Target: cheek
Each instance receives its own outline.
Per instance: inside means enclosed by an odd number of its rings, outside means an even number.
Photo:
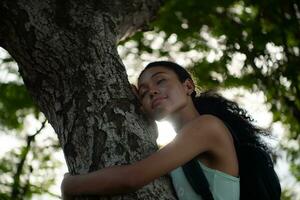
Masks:
[[[181,87],[178,87],[167,91],[169,96],[170,96],[170,100],[174,101],[174,103],[177,101],[181,102],[182,101],[186,100],[187,95],[185,90]]]
[[[151,107],[150,102],[150,100],[144,99],[145,100],[141,101],[142,108],[145,112],[149,112]]]
[[[168,105],[170,106],[171,110],[175,110],[181,107],[186,105],[188,102],[188,96],[184,93],[186,92],[182,90],[178,90],[176,91],[170,92],[169,97],[169,103]]]

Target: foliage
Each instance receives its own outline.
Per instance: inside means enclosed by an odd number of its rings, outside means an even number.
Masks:
[[[289,152],[289,159],[291,163],[291,168],[296,178],[300,181],[299,162],[300,153],[299,149],[300,139],[300,76],[299,72],[300,59],[299,55],[300,33],[300,2],[294,0],[282,1],[277,0],[271,1],[245,1],[230,0],[222,1],[218,0],[206,1],[191,1],[178,0],[174,1],[167,1],[161,9],[158,17],[152,25],[153,32],[139,33],[134,36],[134,51],[128,48],[127,54],[134,52],[136,47],[141,55],[145,53],[156,57],[173,59],[180,62],[180,53],[184,52],[183,64],[191,69],[198,83],[203,89],[210,88],[225,88],[242,87],[251,91],[263,91],[273,115],[273,121],[282,121],[286,126],[288,131],[287,136],[288,140],[294,142],[293,148],[286,144],[282,147]],[[175,48],[178,54],[173,53]],[[125,44],[133,41],[126,41]]]
[[[296,198],[296,194],[292,192],[291,193],[292,189],[287,190],[287,189],[283,190],[282,193],[281,200],[291,200]]]
[[[12,129],[16,129],[21,130],[23,123],[25,117],[29,114],[33,113],[38,117],[38,110],[27,91],[19,77],[18,73],[15,69],[13,65],[15,62],[9,55],[5,55],[0,61],[1,78],[3,79],[0,82],[0,126],[3,128]],[[4,79],[13,76],[13,81],[8,81]],[[0,52],[4,54],[4,50]]]
[[[1,74],[0,87],[0,128],[5,131],[0,133],[12,134],[22,143],[16,148],[11,150],[0,156],[0,199],[7,200],[16,200],[31,199],[33,195],[41,195],[47,193],[51,196],[58,197],[58,196],[49,192],[49,188],[53,185],[55,180],[56,170],[62,164],[51,156],[59,148],[57,138],[56,140],[51,137],[44,138],[42,143],[38,142],[37,140],[43,133],[46,121],[43,122],[40,129],[33,133],[24,130],[25,119],[30,115],[35,116],[35,121],[41,121],[43,118],[28,93],[13,65],[16,62],[8,55],[2,58],[2,62],[0,65]]]
[[[56,169],[58,169],[61,163],[52,157],[53,153],[58,149],[57,141],[50,137],[46,138],[43,138],[43,144],[37,143],[37,138],[44,128],[46,121],[44,121],[40,129],[34,134],[26,134],[25,143],[19,148],[14,149],[6,153],[0,157],[1,162],[0,167],[0,196],[4,199],[18,200],[25,199],[31,199],[33,195],[41,195],[47,193],[50,195],[57,197],[58,196],[49,192],[50,186],[54,184],[56,175]]]
[[[24,85],[20,85],[15,83],[2,83],[0,86],[1,95],[0,98],[0,123],[1,125],[11,129],[14,128],[20,129],[22,126],[22,122],[27,115],[31,113],[33,113],[36,108],[34,107],[31,99],[28,94],[28,93],[25,88]]]
[[[33,144],[28,146],[28,144],[16,149],[6,153],[1,159],[0,170],[1,175],[0,178],[0,197],[3,196],[4,197],[0,199],[21,200],[26,199],[31,199],[33,195],[41,195],[47,193],[53,196],[58,196],[49,192],[49,187],[54,184],[55,179],[56,175],[55,170],[62,164],[51,157],[51,156],[58,148],[52,145],[56,143],[53,140],[49,146]]]
[[[120,48],[125,51],[123,57],[128,57],[132,60],[150,60],[158,57],[162,59],[170,58],[190,68],[196,78],[198,85],[204,89],[209,88],[224,88],[241,87],[253,91],[263,91],[273,114],[273,120],[285,123],[288,129],[288,134],[289,143],[283,144],[283,148],[289,152],[292,170],[296,178],[300,179],[299,147],[300,139],[300,75],[297,69],[300,63],[299,55],[300,31],[300,2],[295,0],[251,1],[223,0],[200,1],[168,0],[161,9],[159,15],[152,25],[152,31],[136,34],[126,41],[120,42]],[[53,170],[57,165],[51,161],[51,151],[56,150],[48,144],[48,148],[33,141],[26,154],[26,144],[2,157],[0,163],[0,199],[11,199],[12,189],[17,179],[13,178],[22,159],[26,158],[20,175],[18,190],[18,195],[23,194],[25,199],[30,199],[31,195],[45,193],[53,181]],[[10,82],[0,81],[0,127],[4,129],[17,130],[21,132],[24,119],[28,114],[33,113],[36,117],[40,115],[38,110],[27,93],[21,81],[19,79]],[[8,56],[3,58],[0,67],[1,73],[8,70],[10,73],[17,74],[10,65],[14,60]],[[291,193],[284,192],[285,199],[292,199]],[[26,141],[27,135],[22,139]],[[31,180],[35,176],[35,181]]]

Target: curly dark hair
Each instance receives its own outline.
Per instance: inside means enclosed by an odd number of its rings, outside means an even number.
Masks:
[[[247,144],[256,146],[261,148],[268,152],[270,152],[268,145],[263,141],[261,136],[270,136],[270,130],[258,127],[253,124],[253,120],[246,110],[241,108],[237,103],[229,100],[220,95],[215,91],[211,90],[200,93],[201,94],[197,95],[195,90],[192,94],[192,98],[195,106],[199,113],[200,114],[211,114],[219,118],[227,125],[237,133],[238,141],[242,144]],[[183,82],[187,79],[192,79],[191,76],[186,69],[179,65],[173,62],[167,61],[157,61],[149,63],[141,73],[139,77],[148,69],[154,67],[165,67],[173,71],[178,77],[181,82]]]
[[[253,118],[249,115],[247,111],[239,106],[236,102],[228,100],[220,95],[214,91],[208,91],[200,93],[197,97],[195,92],[191,95],[195,106],[199,114],[211,114],[219,118],[229,127],[237,134],[232,134],[234,137],[237,136],[235,139],[239,141],[240,145],[253,145],[259,147],[268,152],[270,152],[270,149],[267,144],[263,141],[261,136],[270,136],[270,130],[258,127],[253,124]]]
[[[262,197],[266,197],[265,200],[270,198],[265,196],[270,194],[274,196],[271,199],[279,199],[281,194],[281,187],[277,176],[274,170],[272,161],[270,157],[271,151],[268,145],[264,141],[262,136],[270,136],[270,131],[256,126],[253,124],[253,120],[246,110],[239,107],[237,103],[229,100],[223,97],[214,91],[201,92],[198,96],[195,91],[191,94],[193,102],[200,115],[207,114],[213,115],[220,118],[229,130],[233,138],[234,144],[239,162],[239,174],[241,178],[240,187],[240,199],[257,199]],[[185,175],[196,193],[200,194],[203,200],[213,200],[213,196],[209,188],[209,185],[201,167],[198,162],[196,157],[182,166]],[[183,82],[188,79],[192,79],[186,69],[175,63],[167,61],[160,61],[156,62],[153,62],[147,65],[140,75],[146,70],[153,67],[164,67],[170,69],[177,75],[179,80]],[[257,176],[262,176],[262,172],[268,178],[257,178]],[[254,162],[259,168],[253,166]]]

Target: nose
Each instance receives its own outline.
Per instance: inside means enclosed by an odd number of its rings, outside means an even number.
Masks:
[[[156,95],[159,94],[159,90],[155,87],[152,87],[149,92],[151,98],[152,98]]]

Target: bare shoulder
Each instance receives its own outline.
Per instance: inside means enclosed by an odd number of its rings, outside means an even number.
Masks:
[[[205,141],[210,142],[216,146],[216,142],[224,142],[224,139],[229,139],[230,135],[229,131],[223,121],[217,117],[213,115],[206,114],[200,116],[191,122],[182,130],[183,134],[189,134],[190,137],[201,140],[205,139]]]
[[[219,118],[213,115],[209,114],[204,114],[206,115],[201,115],[198,120],[199,120],[198,124],[204,124],[210,128],[216,131],[225,131],[227,130],[226,126],[223,121]]]
[[[213,115],[207,114],[200,116],[191,122],[185,127],[184,127],[186,130],[200,132],[207,132],[207,131],[211,133],[214,132],[222,132],[227,131],[227,129],[223,121],[217,117]]]

